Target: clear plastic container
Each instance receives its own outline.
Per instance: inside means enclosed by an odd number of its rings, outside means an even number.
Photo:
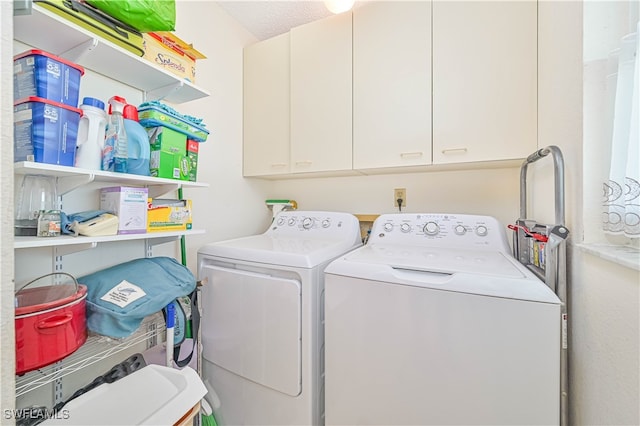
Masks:
[[[14,230],[16,236],[37,236],[38,222],[41,211],[58,209],[58,202],[55,178],[47,176],[35,175],[24,175],[21,181],[17,181],[15,207]]]
[[[126,100],[118,96],[113,96],[109,101],[109,121],[107,125],[104,149],[102,159],[102,170],[124,173],[128,172],[127,162],[128,156],[128,144],[126,132],[124,125],[123,109],[126,104]]]

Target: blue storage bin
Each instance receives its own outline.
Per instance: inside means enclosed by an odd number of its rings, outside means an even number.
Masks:
[[[15,56],[13,76],[14,88],[14,102],[21,99],[34,96],[65,104],[74,107],[78,107],[80,80],[85,70],[80,66],[64,59],[43,51],[33,49]]]
[[[30,161],[69,166],[74,166],[78,127],[82,111],[64,104],[37,97],[30,97],[15,104],[14,109],[14,161]]]

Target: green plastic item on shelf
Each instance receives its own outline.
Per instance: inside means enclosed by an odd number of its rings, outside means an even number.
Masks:
[[[175,0],[87,0],[88,3],[120,21],[131,26],[141,32],[166,31],[171,31],[175,30],[176,14]]]

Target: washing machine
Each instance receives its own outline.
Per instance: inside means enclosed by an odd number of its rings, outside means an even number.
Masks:
[[[454,214],[384,214],[375,220],[368,244],[334,260],[325,270],[325,337],[326,425],[521,425],[559,425],[560,398],[561,302],[552,290],[512,257],[504,227],[494,217]]]
[[[199,278],[202,282],[202,314],[203,378],[208,386],[217,422],[221,425],[320,425],[324,423],[324,343],[323,324],[324,268],[337,257],[362,245],[358,219],[349,213],[313,211],[283,211],[278,214],[266,232],[262,234],[204,245],[198,252]]]

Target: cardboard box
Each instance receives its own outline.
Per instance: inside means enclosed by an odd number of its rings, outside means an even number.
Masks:
[[[150,172],[151,176],[173,179],[188,180],[189,166],[189,162],[186,154],[187,138],[185,134],[176,131],[166,127],[161,126],[147,129],[151,151],[150,154]]]
[[[148,192],[148,188],[118,186],[114,187],[102,188],[100,195],[100,209],[105,210],[119,217],[118,234],[125,234],[146,233],[147,227],[147,212]]]
[[[195,83],[196,69],[196,60],[207,58],[202,53],[198,51],[171,32],[150,32],[148,33],[143,33],[143,38],[144,58],[152,62],[161,68],[166,70],[192,83]]]
[[[188,181],[196,182],[197,178],[198,152],[199,150],[199,143],[195,141],[191,140],[187,140],[187,155],[189,167],[188,174]]]
[[[170,231],[183,231],[192,229],[192,209],[191,200],[159,199],[153,199],[149,198],[147,203],[148,207],[147,218],[147,232]]]

